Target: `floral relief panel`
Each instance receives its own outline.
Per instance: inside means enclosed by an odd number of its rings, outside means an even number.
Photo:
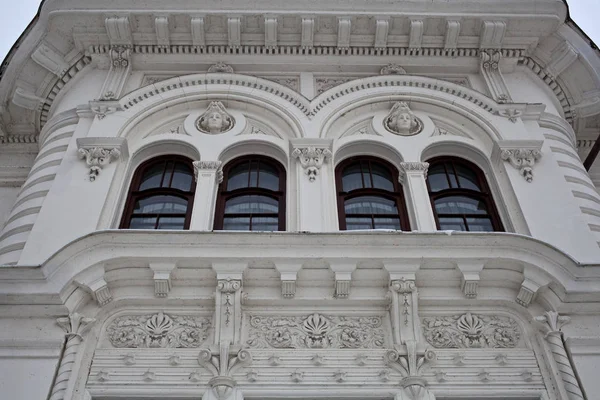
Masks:
[[[372,316],[342,316],[314,313],[309,315],[295,316],[280,316],[248,315],[247,322],[247,335],[246,345],[251,348],[302,349],[354,349],[361,348],[384,349],[388,344],[384,327],[384,317],[380,315]]]

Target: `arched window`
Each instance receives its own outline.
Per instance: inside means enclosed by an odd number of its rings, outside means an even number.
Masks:
[[[196,184],[194,178],[192,161],[182,156],[162,156],[148,161],[138,167],[132,181],[121,224],[121,229],[167,229],[180,230],[189,228]]]
[[[338,192],[338,209],[340,230],[387,229],[406,230],[410,229],[401,185],[398,181],[398,171],[390,164],[382,160],[370,157],[354,157],[341,162],[336,169],[336,184]]]
[[[223,173],[223,180],[220,186],[216,210],[214,230],[265,231],[285,231],[285,169],[277,162],[269,158],[257,156],[244,156],[229,162],[225,167]]]
[[[429,193],[438,229],[443,230],[468,231],[504,231],[500,220],[488,185],[484,175],[478,167],[471,163],[461,159],[449,157],[440,157],[429,161],[430,165],[427,180]]]

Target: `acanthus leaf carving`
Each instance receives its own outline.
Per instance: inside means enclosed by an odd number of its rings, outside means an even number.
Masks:
[[[210,73],[234,73],[234,68],[229,65],[222,62],[217,62],[217,63],[213,65],[209,68],[207,72]]]
[[[541,151],[537,149],[519,148],[514,148],[512,149],[502,149],[500,155],[501,159],[509,162],[511,166],[518,170],[527,182],[531,182],[533,178],[533,167],[536,161],[540,159],[542,155]]]
[[[117,148],[106,148],[102,147],[82,148],[84,147],[78,149],[79,158],[85,159],[86,164],[89,168],[89,177],[90,181],[94,181],[101,171],[103,167],[109,164],[114,160],[116,160],[121,156],[121,151]]]
[[[397,64],[392,63],[387,65],[380,70],[380,75],[404,75],[407,73],[405,69]]]
[[[250,316],[250,326],[247,345],[256,348],[300,349],[305,348],[313,349],[324,348],[372,348],[379,349],[383,348],[386,342],[384,332],[382,328],[382,317],[378,316],[363,317],[327,316],[317,313],[306,316],[284,316],[278,317]]]
[[[181,316],[171,315],[160,312],[152,315],[118,317],[107,327],[107,336],[112,345],[117,348],[196,348],[201,346],[208,336],[208,330],[211,324],[209,318],[190,316]]]
[[[423,333],[427,342],[436,348],[513,348],[518,346],[521,335],[517,322],[510,317],[478,315],[468,312],[461,315],[430,317],[423,318]]]
[[[219,351],[215,352],[208,348],[201,349],[198,356],[198,363],[212,373],[213,377],[208,383],[220,400],[228,398],[237,383],[233,378],[234,372],[240,368],[249,366],[252,362],[252,356],[247,350],[241,349],[237,350],[231,347],[229,341],[225,340],[219,343]]]
[[[306,174],[311,182],[315,180],[323,163],[330,159],[332,156],[332,152],[327,148],[321,148],[310,146],[306,147],[298,147],[293,150],[292,155],[293,157],[298,159],[304,169]]]
[[[195,179],[197,182],[200,171],[205,170],[211,170],[216,171],[216,180],[217,184],[221,183],[223,179],[222,162],[220,161],[193,161]]]
[[[386,353],[384,357],[384,361],[387,365],[400,373],[402,377],[400,384],[408,396],[413,400],[418,400],[422,399],[426,392],[427,381],[422,376],[423,372],[428,368],[436,361],[437,357],[436,353],[429,349],[420,355],[417,351],[416,341],[410,340],[405,343],[407,352],[406,356],[395,350],[391,350]]]

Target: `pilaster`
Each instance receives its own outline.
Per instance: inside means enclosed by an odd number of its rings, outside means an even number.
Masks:
[[[399,178],[404,187],[406,201],[409,212],[412,216],[413,230],[424,232],[437,231],[435,220],[431,206],[426,180],[429,163],[425,162],[402,162],[400,165],[400,174]]]
[[[193,161],[196,183],[196,194],[194,201],[190,226],[190,230],[199,230],[208,231],[212,230],[214,219],[215,202],[217,195],[218,185],[222,182],[223,178],[221,166],[222,161]]]

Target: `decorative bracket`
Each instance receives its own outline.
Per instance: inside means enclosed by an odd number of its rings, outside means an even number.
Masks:
[[[331,141],[323,141],[321,140],[317,141],[311,140],[307,141],[303,140],[304,141],[296,141],[292,143],[293,149],[291,154],[293,158],[297,158],[304,169],[306,174],[311,182],[315,181],[324,162],[328,161],[332,157],[331,146]]]
[[[493,99],[502,104],[512,102],[507,86],[501,73],[499,65],[503,54],[497,50],[481,50],[480,55],[481,60],[480,63],[480,71],[486,82]]]
[[[101,98],[105,100],[117,100],[121,95],[127,79],[131,70],[131,49],[124,46],[112,46],[109,51],[110,63],[110,68],[101,91]],[[107,103],[95,102],[92,106],[94,112],[98,114],[101,120],[106,114],[120,110],[120,106],[117,102],[111,103]],[[105,108],[107,112],[102,112]],[[99,111],[94,111],[94,108]]]
[[[252,356],[247,350],[241,349],[237,350],[231,347],[229,341],[221,341],[219,344],[219,352],[215,352],[210,349],[202,349],[198,356],[198,363],[212,373],[213,377],[208,383],[215,393],[218,399],[223,400],[229,397],[237,383],[232,377],[234,372],[241,367],[246,367],[250,365],[252,361]]]
[[[428,350],[422,353],[417,352],[416,342],[411,340],[406,342],[407,355],[401,355],[397,350],[390,350],[384,355],[384,360],[387,365],[400,373],[403,377],[400,384],[404,390],[405,395],[412,400],[421,400],[427,393],[427,381],[422,377],[422,373],[434,363],[437,357],[434,351]]]
[[[89,179],[93,182],[100,173],[103,167],[120,158],[126,158],[128,154],[126,139],[122,138],[78,138],[77,142],[79,158],[84,159],[89,169]]]
[[[154,273],[153,277],[155,286],[155,297],[167,297],[168,294],[171,288],[171,274],[175,267],[175,263],[150,263],[149,266]]]
[[[504,141],[498,143],[494,152],[497,153],[500,159],[507,162],[513,167],[518,170],[521,176],[528,182],[532,182],[533,178],[533,168],[536,162],[541,158],[542,154],[541,150],[542,146],[542,141]]]

